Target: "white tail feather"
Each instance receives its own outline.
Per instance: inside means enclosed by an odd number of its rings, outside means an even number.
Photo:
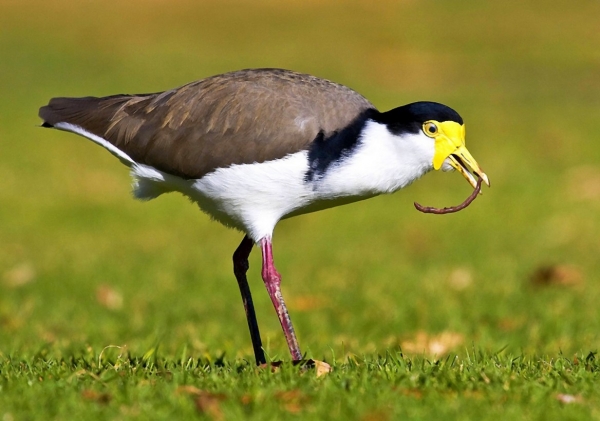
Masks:
[[[60,122],[53,125],[54,128],[78,134],[105,148],[113,155],[118,158],[121,162],[129,167],[136,163],[131,157],[103,138],[91,133],[79,126],[70,123]]]

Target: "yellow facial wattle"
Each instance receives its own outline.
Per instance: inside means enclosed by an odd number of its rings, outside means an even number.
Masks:
[[[474,187],[476,186],[476,180],[473,174],[478,175],[489,187],[489,180],[486,174],[482,170],[465,146],[465,125],[452,121],[448,121],[440,122],[431,120],[423,123],[423,131],[427,136],[432,137],[435,141],[435,148],[433,160],[433,166],[435,170],[439,170],[442,166],[446,159],[450,158],[449,163],[465,177],[470,184]]]

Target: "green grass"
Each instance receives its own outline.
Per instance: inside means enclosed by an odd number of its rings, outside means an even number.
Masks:
[[[600,345],[600,144],[596,128],[600,107],[600,35],[592,21],[600,12],[598,3],[536,2],[356,2],[130,1],[47,2],[29,0],[3,3],[0,22],[0,419],[259,419],[600,419],[597,352]],[[254,369],[252,351],[237,287],[231,269],[231,255],[242,236],[212,222],[180,196],[172,195],[145,204],[130,199],[127,169],[99,147],[73,135],[38,128],[37,109],[53,96],[78,96],[159,91],[226,70],[269,66],[289,68],[336,80],[359,90],[383,110],[423,98],[454,106],[466,118],[468,147],[489,176],[493,185],[465,211],[441,217],[416,213],[411,202],[440,206],[456,204],[469,194],[469,187],[458,174],[432,174],[396,194],[282,222],[275,231],[274,250],[284,292],[301,345],[308,357],[332,363],[333,371],[323,377],[287,364],[275,371]],[[286,344],[260,277],[260,253],[253,251],[249,276],[266,350],[271,359],[289,361]]]
[[[333,373],[318,377],[313,372],[286,365],[275,371],[256,368],[248,362],[219,359],[211,362],[186,356],[185,349],[179,358],[165,358],[154,355],[135,357],[109,352],[101,356],[89,349],[72,352],[62,360],[47,359],[44,349],[26,361],[9,358],[0,365],[4,378],[3,395],[11,396],[10,406],[17,411],[30,409],[33,401],[45,418],[91,419],[95,416],[114,419],[133,418],[191,419],[198,413],[214,419],[279,419],[286,416],[304,419],[514,419],[588,419],[598,415],[597,373],[600,368],[593,353],[578,361],[559,356],[554,358],[512,357],[475,351],[464,358],[452,357],[434,361],[418,357],[409,359],[398,352],[349,359],[345,362],[333,362]],[[575,403],[564,403],[571,398]]]

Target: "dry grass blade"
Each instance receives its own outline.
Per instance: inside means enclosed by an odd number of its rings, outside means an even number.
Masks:
[[[23,263],[18,265],[7,271],[3,275],[4,285],[10,288],[18,288],[28,284],[34,281],[36,276],[36,271],[31,263]]]
[[[118,291],[111,287],[107,285],[100,285],[96,291],[96,299],[99,304],[104,307],[110,310],[120,310],[123,306],[123,299],[122,295]]]
[[[295,390],[291,390],[278,392],[274,395],[275,399],[281,403],[283,409],[291,413],[296,414],[301,412],[303,408],[307,405],[309,400],[309,396],[308,396],[296,388]]]
[[[576,395],[566,394],[558,393],[560,394],[555,395],[555,399],[559,401],[560,403],[565,404],[582,403],[583,399],[580,395]]]
[[[221,393],[216,393],[205,391],[200,391],[197,395],[194,401],[197,409],[199,413],[208,415],[211,419],[216,420],[224,420],[224,415],[221,406],[221,402],[225,400],[226,396]]]
[[[88,389],[82,391],[81,396],[84,400],[91,401],[104,405],[109,404],[112,398],[111,395],[107,393],[103,393]]]
[[[554,285],[572,287],[581,285],[583,282],[583,276],[580,270],[574,266],[566,265],[544,265],[546,266],[541,266],[534,271],[530,277],[530,280],[533,285],[540,287]]]
[[[330,364],[327,363],[322,361],[314,360],[314,364],[316,373],[316,377],[320,377],[329,373],[333,370]]]
[[[417,333],[413,339],[400,342],[401,344],[402,350],[410,354],[423,354],[438,357],[446,354],[464,343],[464,338],[461,334],[447,331],[436,335],[432,335],[422,331]]]

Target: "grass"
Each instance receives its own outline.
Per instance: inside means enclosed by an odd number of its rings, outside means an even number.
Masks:
[[[7,360],[1,367],[8,386],[2,392],[13,396],[9,405],[18,410],[30,407],[33,400],[47,418],[61,417],[68,413],[70,418],[89,419],[98,416],[105,418],[161,418],[190,419],[199,414],[215,419],[278,419],[284,416],[317,419],[423,419],[492,419],[505,418],[558,419],[597,416],[598,397],[596,393],[598,364],[593,353],[577,361],[560,356],[552,359],[507,356],[475,352],[463,358],[453,357],[432,361],[421,357],[409,358],[397,352],[349,359],[345,362],[333,362],[334,372],[320,377],[292,366],[285,366],[275,371],[256,368],[247,362],[222,359],[210,362],[182,355],[178,360],[151,355],[135,358],[121,355],[104,358],[89,349],[74,353],[64,360],[48,360],[42,351],[28,362]],[[80,405],[71,405],[75,399]]]
[[[0,388],[1,421],[28,419],[355,419],[600,419],[598,372],[600,277],[600,148],[595,126],[600,110],[598,32],[587,21],[600,12],[598,4],[516,2],[354,2],[130,1],[46,2],[29,0],[3,3],[0,18]],[[278,370],[256,369],[230,258],[242,235],[217,225],[175,194],[146,204],[130,200],[128,172],[114,158],[94,145],[72,135],[37,128],[37,109],[53,96],[107,95],[119,92],[148,92],[170,88],[205,76],[239,68],[269,66],[291,68],[336,80],[359,90],[383,110],[418,99],[432,99],[454,106],[467,121],[469,148],[490,177],[493,187],[462,213],[440,217],[418,214],[411,202],[440,206],[456,204],[470,193],[468,186],[457,174],[432,174],[396,194],[281,222],[276,231],[274,252],[300,343],[308,357],[329,362],[334,370],[323,377],[284,363]],[[260,258],[254,250],[249,276],[267,353],[272,360],[289,360],[285,343],[259,274]]]

